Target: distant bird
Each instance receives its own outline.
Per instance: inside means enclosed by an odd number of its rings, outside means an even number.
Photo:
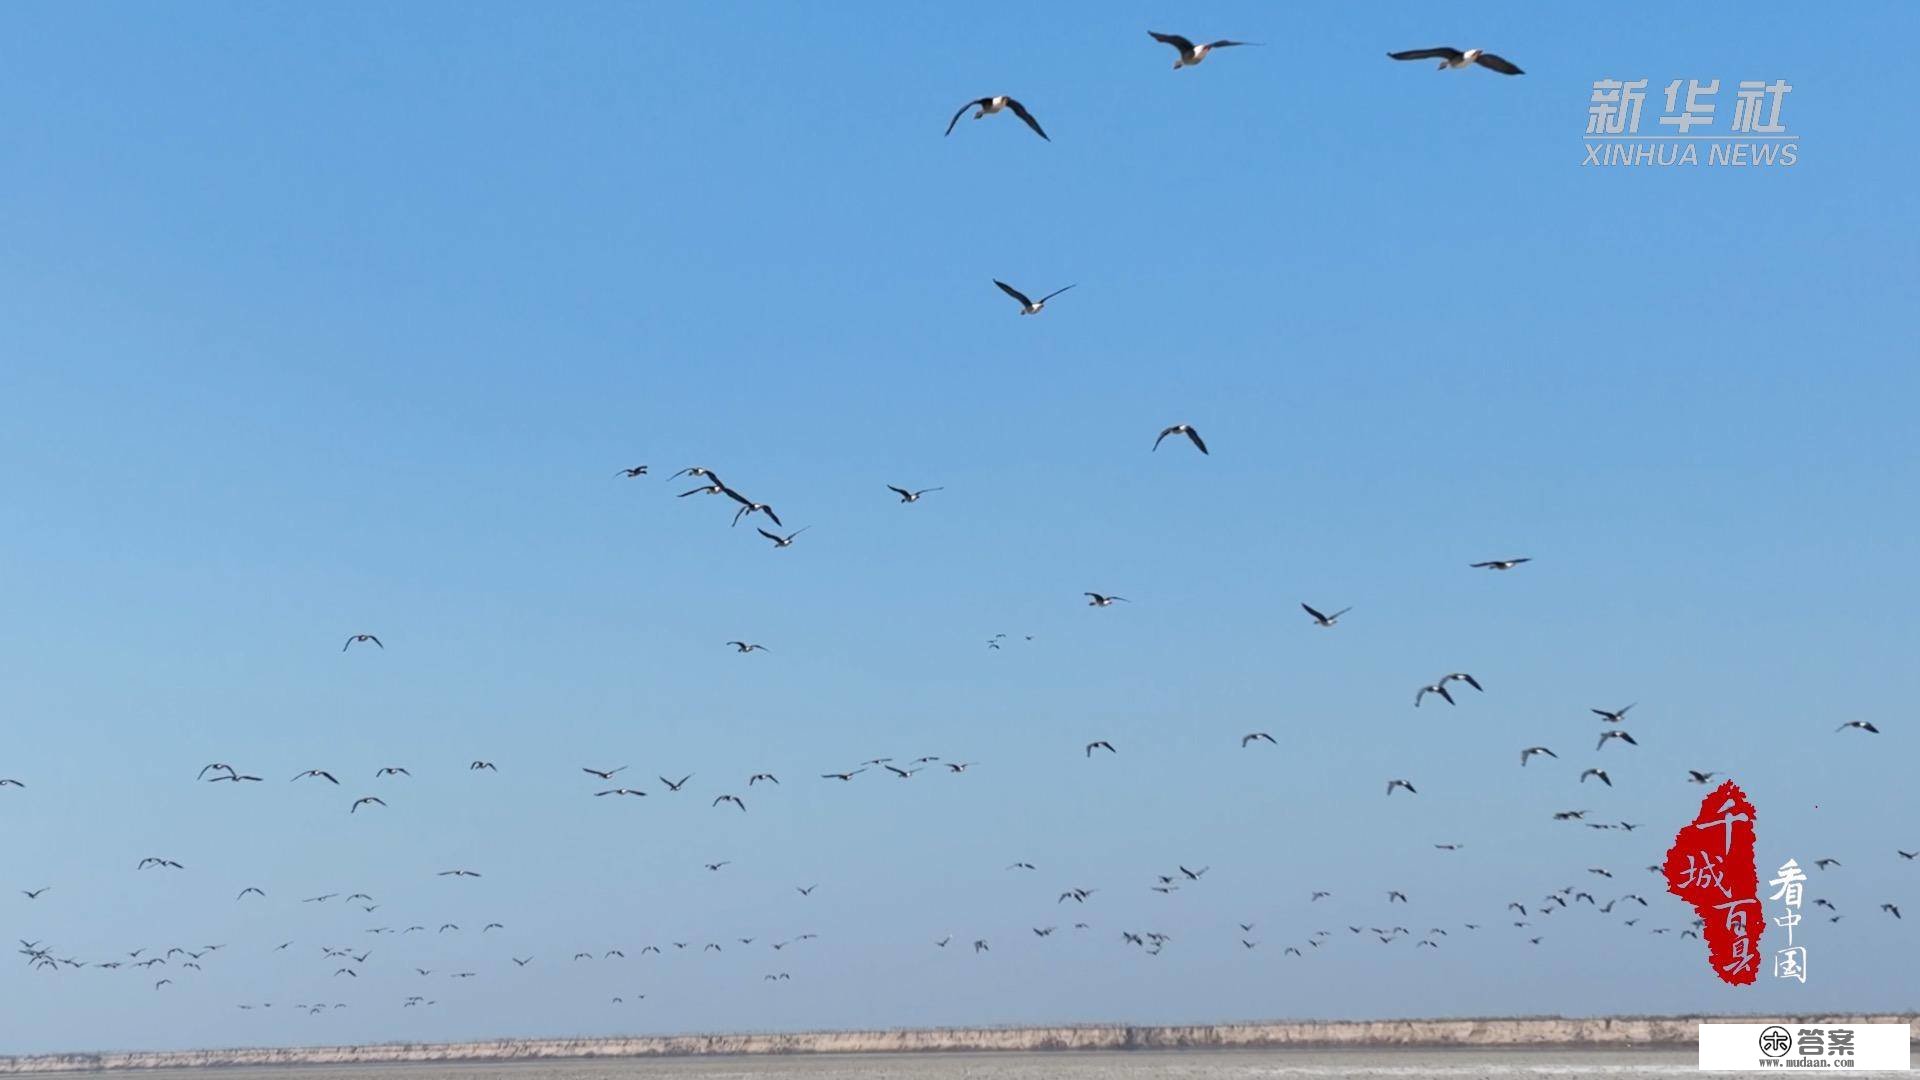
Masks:
[[[1611,783],[1610,778],[1604,770],[1597,768],[1588,768],[1580,774],[1579,782],[1584,783],[1584,780],[1590,776],[1600,779],[1606,786],[1611,787]]]
[[[595,797],[599,797],[611,795],[616,796],[631,796],[644,797],[648,794],[642,790],[619,787],[595,792]]]
[[[1836,728],[1836,732],[1843,731],[1850,728],[1863,730],[1869,733],[1878,734],[1879,730],[1870,722],[1858,720],[1852,720],[1844,723]]]
[[[723,488],[723,493],[742,505],[736,512],[736,516],[733,520],[733,525],[737,526],[740,519],[745,516],[757,512],[762,513],[778,527],[784,526],[771,506],[750,500],[729,488]]]
[[[773,542],[776,549],[790,547],[797,536],[806,531],[811,526],[805,526],[783,538],[762,528],[755,529],[759,534]]]
[[[1180,54],[1172,67],[1176,70],[1201,64],[1213,49],[1253,45],[1257,43],[1223,39],[1204,44],[1196,44],[1186,37],[1175,34],[1165,34],[1149,30],[1149,34],[1157,41],[1175,48]]]
[[[1694,770],[1687,770],[1690,782],[1704,785],[1718,773],[1710,772],[1705,772]]]
[[[712,470],[702,467],[695,466],[680,470],[668,477],[670,481],[684,475],[707,480],[716,487],[724,487],[723,481]]]
[[[479,878],[481,874],[469,870],[461,869],[456,869],[438,872],[436,876],[449,876]]]
[[[1880,910],[1890,913],[1897,919],[1902,918],[1900,910],[1897,906],[1891,903],[1884,903],[1880,905]]]
[[[1036,870],[1035,865],[1028,862],[1021,861],[1009,865],[1007,869],[1015,869]]]
[[[677,783],[662,777],[657,778],[668,788],[670,792],[678,792],[691,778],[692,774],[685,775]]]
[[[377,771],[376,778],[384,776],[394,775],[411,776],[410,772],[405,767],[383,767]]]
[[[224,771],[230,775],[234,774],[236,770],[229,764],[218,762],[214,762],[203,767],[196,776],[196,779],[204,778],[206,773],[210,771]],[[16,785],[18,781],[13,781]]]
[[[1588,868],[1588,872],[1595,875],[1608,878],[1612,878],[1613,874],[1609,871],[1603,868]]]
[[[973,942],[973,948],[976,953],[990,950],[989,946],[986,940],[982,939],[978,939]]]
[[[469,764],[469,771],[498,771],[496,766],[492,762],[481,760],[475,760]]]
[[[918,767],[911,769],[902,769],[889,764],[884,766],[886,770],[894,774],[901,779],[909,779],[924,767]]]
[[[763,780],[778,785],[779,781],[775,775],[770,773],[756,773],[750,776],[749,783],[750,788],[754,784]]]
[[[1814,865],[1818,868],[1824,870],[1836,866],[1842,865],[1839,860],[1831,858],[1819,858],[1814,861]]]
[[[1611,711],[1600,709],[1590,709],[1591,712],[1601,717],[1604,722],[1613,723],[1618,723],[1622,721],[1629,710],[1636,705],[1630,704],[1615,711]]]
[[[1177,868],[1187,879],[1194,881],[1198,881],[1204,874],[1210,870],[1210,866],[1204,866],[1198,870],[1190,870],[1183,865],[1179,865]]]
[[[1090,758],[1092,753],[1096,749],[1104,749],[1111,753],[1118,753],[1111,743],[1105,740],[1097,740],[1086,745],[1085,750],[1086,756]]]
[[[511,958],[516,965],[517,966],[523,967],[530,963],[534,957],[530,956],[524,959],[513,957]]]
[[[950,762],[942,764],[952,773],[957,774],[963,773],[975,763],[969,762]]]
[[[1198,450],[1204,455],[1209,454],[1208,448],[1195,428],[1188,424],[1180,423],[1168,427],[1162,430],[1156,439],[1153,450],[1157,451],[1160,442],[1170,435],[1185,435]]]
[[[1920,851],[1913,852],[1909,852],[1902,849],[1896,849],[1896,853],[1903,859],[1908,861],[1912,861],[1920,857]]]
[[[818,886],[815,885],[804,887],[796,887],[796,891],[803,896],[809,896]]]
[[[1580,820],[1589,812],[1584,810],[1578,811],[1561,811],[1553,814],[1553,820]]]
[[[308,769],[291,778],[292,781],[310,777],[322,778],[338,786],[339,782],[330,772],[320,769]]]
[[[1543,746],[1534,746],[1522,750],[1520,760],[1522,765],[1525,766],[1532,755],[1541,754],[1557,759],[1557,755],[1553,753],[1550,749]]]
[[[1388,895],[1389,903],[1398,902],[1404,903],[1408,902],[1405,894],[1397,890],[1389,890]]]
[[[383,800],[377,797],[367,796],[356,800],[350,808],[350,813],[356,812],[359,806],[367,804],[373,804],[385,807],[386,805]]]
[[[1403,788],[1411,794],[1417,794],[1417,791],[1411,783],[1403,779],[1392,779],[1387,783],[1386,794],[1390,796],[1396,788]]]
[[[679,493],[676,498],[684,498],[695,494],[716,495],[722,494],[728,490],[724,485],[717,482]]]
[[[886,485],[888,489],[899,495],[901,503],[910,503],[917,502],[925,494],[944,490],[943,487],[935,487],[911,491],[892,485]]]
[[[1436,843],[1432,845],[1436,850],[1455,851],[1460,849],[1462,845],[1458,843]]]
[[[736,648],[737,652],[744,654],[750,653],[756,651],[768,651],[765,646],[741,641],[735,640],[724,643]]]
[[[178,861],[156,857],[148,857],[141,859],[136,869],[144,869],[150,866],[175,869],[185,869]]]
[[[832,779],[836,779],[842,781],[850,781],[854,776],[867,770],[863,767],[846,772],[836,773],[821,774],[821,778]]]
[[[1503,58],[1476,48],[1463,51],[1452,47],[1438,47],[1387,53],[1390,58],[1403,61],[1429,59],[1440,59],[1439,69],[1462,69],[1470,65],[1475,64],[1506,75],[1520,75],[1525,73],[1521,69]],[[1520,559],[1511,562],[1522,562],[1528,560]],[[1504,570],[1509,567],[1496,567]]]
[[[1244,748],[1254,741],[1263,740],[1267,743],[1277,745],[1276,741],[1269,733],[1263,732],[1253,732],[1247,734],[1242,737],[1240,745]]]
[[[737,796],[729,794],[724,794],[716,797],[711,805],[716,806],[726,802],[730,802],[737,806],[742,812],[747,811],[743,801]]]
[[[605,781],[610,781],[615,774],[625,770],[628,766],[623,766],[608,770],[601,770],[588,767],[582,767],[582,771]]]
[[[724,860],[719,862],[703,864],[708,871],[712,872],[716,872],[723,867],[730,864],[731,860]]]
[[[1440,680],[1440,684],[1457,681],[1465,683],[1477,691],[1484,692],[1484,688],[1473,675],[1463,672],[1454,672],[1446,675]]]
[[[371,642],[383,650],[384,646],[376,636],[369,634],[356,634],[350,636],[343,645],[342,651],[346,651],[352,644]]]
[[[262,782],[263,778],[258,776],[233,773],[208,777],[207,782]]]
[[[35,900],[50,889],[50,886],[32,890],[22,890],[23,895],[30,900]],[[241,895],[245,895],[244,891]]]
[[[493,929],[505,929],[504,924],[493,922],[483,926],[482,933],[484,933]]]
[[[973,118],[977,120],[1005,109],[1011,111],[1045,141],[1051,140],[1028,110],[1018,101],[1005,94],[973,100],[962,106],[954,115],[945,134],[949,136],[959,120],[970,108],[978,108]]]
[[[635,478],[648,475],[648,466],[644,465],[617,470],[615,477]]]
[[[1604,747],[1608,741],[1616,739],[1623,741],[1629,745],[1638,745],[1631,735],[1623,730],[1609,730],[1601,733],[1596,750]]]
[[[1130,602],[1127,598],[1115,595],[1105,595],[1092,592],[1086,592],[1082,594],[1090,598],[1088,606],[1107,607],[1116,602]]]
[[[8,787],[25,788],[24,783],[14,778],[0,778],[0,788]]]
[[[1332,894],[1328,891],[1314,890],[1310,897],[1310,902],[1314,902],[1324,898],[1329,898]]]
[[[1308,613],[1316,625],[1325,628],[1334,627],[1340,617],[1352,609],[1351,607],[1344,608],[1330,615],[1326,615],[1307,604],[1303,602],[1300,606]]]
[[[1021,304],[1021,316],[1038,314],[1049,300],[1076,286],[1071,284],[1046,295],[1036,301],[1004,282],[993,278],[994,285]]]
[[[1431,694],[1436,694],[1452,705],[1456,703],[1448,690],[1444,681],[1421,687],[1416,695],[1415,706],[1419,706],[1426,695]]]

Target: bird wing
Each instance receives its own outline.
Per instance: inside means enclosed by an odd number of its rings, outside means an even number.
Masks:
[[[1152,449],[1156,451],[1162,440],[1169,435],[1177,432],[1177,424],[1176,426],[1167,428],[1160,432]]]
[[[753,507],[753,502],[732,489],[721,485],[721,492],[746,507]]]
[[[1483,53],[1475,59],[1479,65],[1506,75],[1519,75],[1524,74],[1523,70],[1498,55],[1487,53]]]
[[[1326,616],[1311,606],[1303,602],[1300,606],[1313,618],[1317,621],[1322,622],[1328,621]]]
[[[928,493],[945,490],[943,487],[933,487],[935,488],[922,489],[913,493],[917,497]]]
[[[1044,140],[1051,141],[1032,114],[1018,101],[1008,97],[1007,106],[1037,134]]]
[[[997,279],[993,279],[995,285],[1008,295],[1015,299],[1025,307],[1033,306],[1029,298],[1023,293],[1009,285]]]
[[[960,118],[971,108],[987,105],[991,99],[983,98],[965,103],[954,115],[945,134],[949,136]]]
[[[1444,685],[1437,688],[1437,693],[1451,704],[1455,704],[1454,700],[1449,692]]]
[[[1208,49],[1213,49],[1229,47],[1258,45],[1258,43],[1226,39],[1222,39],[1213,42],[1208,45]]]
[[[910,498],[914,493],[892,485],[886,485],[888,489],[898,494],[904,498]],[[1019,296],[1016,292],[1014,295]]]
[[[1042,297],[1039,303],[1043,304],[1054,297],[1059,295],[1073,288],[1077,283],[1060,288]]]
[[[1391,52],[1387,55],[1394,60],[1415,60],[1439,58],[1457,62],[1465,55],[1461,50],[1451,47],[1437,47],[1397,52]]]
[[[1208,454],[1209,452],[1203,440],[1196,430],[1189,426],[1185,432],[1187,436],[1197,448],[1204,454]]]
[[[1160,42],[1175,47],[1184,55],[1190,55],[1194,50],[1194,43],[1183,36],[1175,34],[1164,34],[1152,31],[1148,31],[1151,37]]]

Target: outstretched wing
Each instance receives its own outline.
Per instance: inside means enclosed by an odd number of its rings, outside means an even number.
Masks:
[[[1043,139],[1050,142],[1050,139],[1035,119],[1019,101],[1008,97],[1007,106],[1037,134]]]
[[[1183,36],[1175,34],[1164,34],[1157,32],[1149,31],[1150,36],[1159,42],[1175,47],[1184,55],[1190,55],[1194,49],[1194,43]]]
[[[1323,622],[1327,621],[1327,617],[1317,610],[1308,604],[1302,603],[1300,606],[1312,617],[1317,621]]]
[[[759,534],[768,539],[777,543],[781,542],[782,538],[774,534],[769,533],[766,529],[755,529]]]
[[[1223,39],[1212,42],[1208,46],[1209,49],[1214,49],[1241,46],[1258,45],[1259,43]]]
[[[994,283],[1005,293],[1026,307],[1031,307],[1032,303],[1028,297],[1016,289],[998,279],[994,279]]]
[[[901,488],[891,485],[886,485],[888,489],[905,498],[910,498],[913,493]]]
[[[1519,75],[1524,74],[1523,70],[1498,55],[1487,53],[1483,53],[1475,59],[1479,65],[1506,75]]]
[[[1391,52],[1387,54],[1391,59],[1399,60],[1445,59],[1451,62],[1457,62],[1465,55],[1461,50],[1451,47],[1437,47],[1397,52]]]
[[[1039,303],[1043,304],[1054,297],[1059,295],[1076,286],[1071,284],[1046,295],[1042,297]]]
[[[989,99],[983,98],[968,102],[955,113],[945,134],[950,135],[958,120],[971,108],[988,104]]]
[[[1157,437],[1153,449],[1156,451],[1162,440],[1169,435],[1177,432],[1177,426],[1164,429]]]
[[[1195,429],[1188,427],[1186,435],[1201,453],[1208,454],[1209,452],[1204,442]]]

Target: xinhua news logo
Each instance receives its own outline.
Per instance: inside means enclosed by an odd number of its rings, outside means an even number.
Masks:
[[[1769,1024],[1699,1024],[1699,1067],[1703,1070],[1726,1071],[1807,1070],[1911,1070],[1911,1027],[1901,1023],[1820,1023],[1783,1021]]]
[[[1742,167],[1791,167],[1798,162],[1798,135],[1790,132],[1783,118],[1784,103],[1794,87],[1784,80],[1747,80],[1734,83],[1730,113],[1720,112],[1721,80],[1673,79],[1654,94],[1665,105],[1655,124],[1643,133],[1641,123],[1650,80],[1609,78],[1593,81],[1584,140],[1584,167],[1648,166],[1653,167],[1725,166]]]

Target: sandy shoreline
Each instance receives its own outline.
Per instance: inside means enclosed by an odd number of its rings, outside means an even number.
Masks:
[[[614,1037],[566,1039],[508,1039],[463,1043],[79,1053],[0,1057],[0,1073],[52,1073],[108,1070],[293,1065],[489,1062],[618,1057],[640,1058],[712,1055],[839,1054],[942,1052],[1299,1048],[1690,1047],[1696,1044],[1696,1025],[1704,1019],[1728,1022],[1910,1023],[1909,1014],[1793,1017],[1622,1017],[1259,1022],[1178,1026],[1099,1025],[1015,1028],[971,1028]]]

